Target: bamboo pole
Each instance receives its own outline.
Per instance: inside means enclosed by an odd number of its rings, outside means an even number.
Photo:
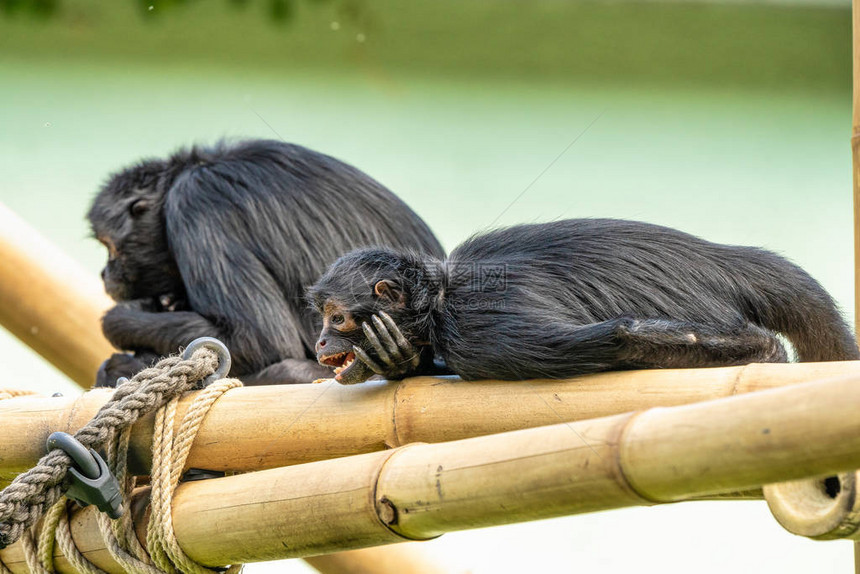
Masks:
[[[391,450],[182,484],[177,488],[173,506],[174,529],[181,547],[193,558],[209,566],[306,556],[408,540],[426,540],[446,532],[638,505],[648,505],[749,488],[764,484],[834,473],[860,467],[860,387],[856,377],[846,377],[729,398],[435,444],[413,444]],[[104,556],[103,546],[95,537],[94,511],[87,507],[73,521],[73,534],[92,558]],[[0,558],[16,573],[24,571],[20,543],[0,552]],[[115,566],[98,564],[114,573]],[[59,572],[69,572],[62,563]]]
[[[852,44],[853,66],[852,117],[852,131],[851,135],[853,186],[854,225],[855,291],[855,333],[860,334],[860,7],[857,0],[852,0]]]
[[[565,381],[491,381],[465,382],[455,378],[415,378],[396,383],[374,382],[349,386],[336,384],[265,386],[233,389],[223,396],[206,416],[188,460],[189,467],[228,471],[250,471],[376,451],[417,441],[434,443],[519,429],[592,418],[660,406],[679,405],[843,375],[860,380],[860,362],[835,362],[831,363],[763,364],[724,368],[614,372]],[[19,398],[0,401],[0,483],[33,466],[43,454],[46,436],[55,430],[73,433],[85,424],[111,396],[111,390],[97,388],[79,397]],[[144,417],[133,429],[130,448],[133,473],[148,474],[154,417]],[[176,421],[180,421],[193,396],[189,394],[180,401]]]
[[[854,287],[855,299],[855,336],[860,336],[860,7],[857,0],[852,0],[852,131],[851,136],[852,158],[854,222],[854,235],[855,283]],[[855,569],[855,574],[860,574],[860,541],[854,543]]]
[[[100,322],[101,316],[111,303],[98,281],[7,208],[0,203],[0,302],[0,324],[45,358],[82,387],[87,388],[93,384],[98,366],[115,350],[101,334]]]

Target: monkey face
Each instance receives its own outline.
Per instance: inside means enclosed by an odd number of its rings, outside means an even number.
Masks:
[[[323,323],[323,328],[316,345],[317,359],[320,365],[334,367],[335,379],[342,384],[354,384],[363,382],[374,375],[373,371],[361,361],[356,359],[353,347],[358,346],[366,350],[367,341],[360,324],[352,313],[342,304],[332,300],[328,300],[322,305]]]
[[[94,236],[108,249],[108,260],[102,272],[106,292],[115,300],[152,299],[155,306],[172,309],[186,295],[178,270],[168,248],[163,212],[164,186],[159,176],[163,167],[159,162],[148,162],[112,177],[97,196],[88,215]]]

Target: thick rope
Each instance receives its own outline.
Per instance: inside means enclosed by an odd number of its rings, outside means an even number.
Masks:
[[[137,539],[129,511],[117,520],[110,520],[106,514],[98,514],[98,525],[107,548],[112,557],[130,574],[208,574],[219,572],[199,564],[186,555],[179,545],[173,530],[171,510],[174,491],[179,482],[195,437],[206,415],[217,399],[227,391],[242,384],[237,380],[223,379],[210,385],[196,395],[181,422],[175,439],[173,433],[179,396],[174,397],[156,412],[152,450],[153,458],[150,501],[151,510],[147,533],[148,555]],[[77,551],[68,528],[68,519],[65,503],[61,500],[45,516],[37,550],[38,563],[28,557],[28,564],[33,574],[53,573],[53,549],[55,541],[74,565],[84,574],[105,574]],[[107,444],[107,463],[122,486],[124,508],[130,508],[129,496],[134,487],[134,478],[127,475],[127,460],[130,426]],[[238,573],[242,566],[236,564],[228,569],[227,573]],[[34,551],[28,546],[25,550],[28,556]]]
[[[151,481],[150,518],[147,531],[147,547],[154,562],[165,572],[179,571],[188,574],[215,574],[219,571],[207,568],[187,556],[178,543],[174,533],[171,510],[174,491],[179,482],[194,440],[206,414],[217,399],[227,391],[242,385],[238,380],[224,379],[210,385],[200,392],[184,416],[177,433],[173,436],[174,421],[178,399],[174,399],[157,411],[153,447],[153,460]],[[227,572],[239,572],[242,565],[233,565]]]
[[[34,391],[20,389],[4,388],[0,390],[0,400],[8,399],[26,396],[32,396],[40,394]],[[28,561],[28,564],[38,564],[38,558],[36,554],[36,544],[31,540],[29,544],[24,544],[25,559]],[[2,559],[0,559],[0,574],[13,574],[9,568],[3,563]],[[29,549],[31,552],[29,556],[26,554]]]
[[[118,520],[111,520],[105,513],[100,513],[97,517],[97,523],[103,539],[110,554],[129,574],[162,574],[161,570],[154,566],[137,538],[130,511],[124,513]],[[130,428],[125,428],[117,437],[115,441],[111,441],[107,446],[107,463],[120,484],[123,501],[123,507],[130,510],[130,497],[135,484],[135,478],[128,475],[127,468],[128,445],[130,440]],[[171,400],[178,400],[178,396]]]
[[[173,493],[179,482],[195,437],[206,415],[217,399],[230,389],[241,385],[240,381],[224,379],[211,384],[197,395],[183,418],[175,437],[173,432],[180,391],[164,388],[162,373],[143,372],[116,391],[113,398],[76,437],[84,443],[80,436],[87,427],[99,428],[96,422],[103,413],[124,422],[111,428],[101,445],[106,452],[107,464],[120,483],[125,511],[119,519],[112,520],[104,513],[98,515],[97,522],[109,553],[129,574],[216,574],[224,571],[210,569],[196,562],[185,554],[175,537],[171,512]],[[150,500],[151,510],[147,533],[147,544],[151,557],[138,541],[130,515],[130,495],[135,485],[135,477],[128,475],[127,468],[131,424],[147,411],[138,407],[136,417],[114,412],[129,405],[136,406],[143,402],[143,392],[153,393],[153,389],[165,401],[145,401],[145,405],[155,404],[157,408],[153,441],[152,483]],[[21,540],[26,562],[32,574],[51,574],[55,572],[53,560],[55,544],[78,571],[87,574],[106,574],[84,557],[76,547],[70,531],[67,499],[59,498],[45,513],[39,529],[25,527]],[[165,368],[176,386],[184,390],[209,373],[190,373],[176,368],[183,362],[164,360],[152,369]],[[199,357],[197,352],[191,361],[202,359],[202,365],[209,366],[211,357]],[[233,565],[226,572],[239,573],[243,565]],[[8,568],[0,561],[0,574],[11,574]],[[34,481],[24,484],[39,484]]]
[[[71,535],[69,519],[69,501],[62,498],[58,505],[62,510],[57,524],[52,533],[48,525],[43,523],[42,532],[39,541],[39,552],[43,565],[49,570],[53,572],[53,552],[42,546],[50,535],[55,536],[55,543],[59,548],[65,558],[74,568],[78,572],[82,574],[107,574],[94,565],[79,551]]]
[[[198,382],[214,372],[218,364],[217,354],[209,349],[201,348],[188,361],[177,357],[167,357],[153,367],[145,369],[117,388],[111,400],[102,407],[91,421],[74,435],[85,447],[97,449],[105,447],[143,415],[160,407],[183,392],[189,390]],[[54,449],[42,458],[34,468],[20,475],[0,493],[0,548],[4,548],[22,537],[26,531],[56,503],[67,487],[64,483],[71,463],[71,458],[59,449]]]
[[[39,559],[39,555],[37,547],[36,534],[32,529],[28,529],[23,535],[21,540],[26,562],[31,574],[52,574],[52,571],[44,568]]]

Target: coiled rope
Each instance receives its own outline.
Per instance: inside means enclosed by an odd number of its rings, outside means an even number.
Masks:
[[[219,361],[216,352],[204,347],[194,352],[190,359],[169,357],[142,371],[118,387],[112,399],[101,408],[92,420],[74,435],[87,448],[104,449],[108,466],[121,485],[124,511],[120,519],[112,520],[105,514],[98,514],[98,525],[109,553],[128,572],[134,574],[173,574],[177,573],[208,574],[217,572],[197,563],[185,555],[175,538],[170,510],[174,491],[179,481],[195,436],[207,413],[216,400],[228,390],[242,385],[238,380],[224,379],[214,382],[198,393],[182,420],[175,436],[173,432],[178,401],[181,395],[215,372]],[[63,451],[53,450],[41,459],[34,468],[18,476],[0,495],[0,548],[20,539],[28,567],[33,574],[50,574],[54,572],[53,557],[55,543],[76,570],[87,574],[105,574],[76,549],[69,530],[68,501],[60,497],[67,487],[64,480],[72,461]],[[151,513],[147,531],[147,549],[143,548],[136,536],[130,510],[130,494],[135,485],[135,477],[128,475],[128,447],[132,425],[142,416],[156,409],[151,486]],[[40,533],[31,526],[44,516]],[[1,561],[0,574],[11,574]],[[242,565],[233,565],[228,572],[238,572]]]

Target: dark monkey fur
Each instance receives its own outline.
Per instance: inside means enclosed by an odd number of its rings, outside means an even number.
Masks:
[[[387,313],[410,344],[421,349],[425,366],[428,356],[439,355],[451,370],[465,379],[501,379],[560,378],[608,370],[657,367],[700,367],[786,360],[786,352],[774,333],[781,333],[791,341],[801,361],[860,359],[857,345],[831,297],[808,273],[787,260],[763,249],[715,244],[670,228],[643,223],[608,219],[582,219],[512,227],[474,237],[455,249],[447,260],[384,249],[363,249],[341,257],[311,290],[311,296],[324,318],[324,329],[317,344],[319,362],[339,368],[343,383],[359,382],[371,374],[351,352],[346,360],[343,354],[355,345],[373,354],[374,349],[359,326],[381,312]],[[378,317],[374,324],[383,331]]]
[[[147,160],[114,174],[97,195],[88,215],[94,234],[109,249],[109,260],[102,274],[107,292],[119,303],[104,316],[103,333],[118,348],[137,352],[138,359],[116,354],[102,369],[100,384],[114,384],[117,376],[128,376],[157,356],[173,353],[199,336],[219,337],[229,348],[233,359],[233,374],[253,383],[285,381],[308,382],[324,373],[312,358],[319,323],[304,301],[304,292],[339,255],[363,246],[382,245],[443,257],[445,252],[424,222],[389,190],[359,170],[333,158],[299,146],[274,141],[254,140],[181,150],[166,159]]]

